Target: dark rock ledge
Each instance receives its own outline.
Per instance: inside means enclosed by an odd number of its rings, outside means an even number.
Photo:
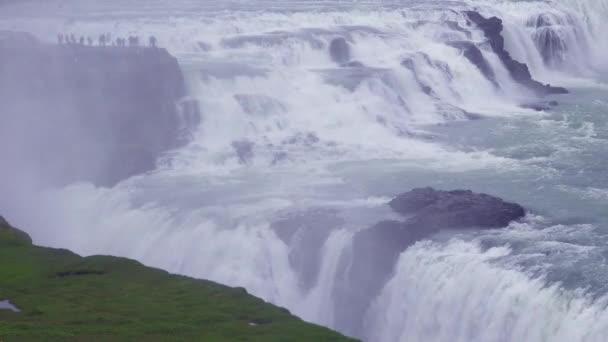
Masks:
[[[543,84],[533,79],[526,64],[516,61],[505,48],[504,38],[501,34],[503,29],[503,24],[501,19],[497,17],[486,18],[476,11],[465,11],[464,13],[471,25],[475,25],[484,32],[485,37],[487,38],[493,52],[497,55],[504,65],[513,79],[517,82],[525,86],[534,92],[537,96],[543,96],[551,94],[561,94],[568,93],[567,89],[560,87],[555,87],[548,84]]]

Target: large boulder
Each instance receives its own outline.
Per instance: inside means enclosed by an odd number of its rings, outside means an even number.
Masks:
[[[551,94],[561,94],[569,92],[565,88],[552,86],[548,84],[543,84],[533,79],[527,65],[515,60],[505,48],[504,38],[502,36],[503,25],[502,20],[496,17],[486,18],[476,11],[465,11],[464,13],[470,25],[475,25],[483,32],[489,43],[493,52],[497,55],[508,71],[512,79],[525,86],[539,96],[543,96]]]
[[[423,226],[425,230],[446,229],[481,228],[498,228],[507,226],[510,222],[522,218],[525,214],[524,208],[514,203],[506,202],[499,198],[485,194],[480,194],[467,190],[441,191],[428,187],[415,189],[409,192],[402,194],[391,200],[389,204],[394,211],[405,216],[414,215],[406,222],[411,226]]]
[[[520,219],[525,216],[525,209],[521,206],[490,195],[477,193],[467,190],[442,191],[428,187],[415,189],[399,195],[389,202],[389,206],[396,212],[404,217],[404,221],[383,221],[368,229],[360,232],[355,236],[355,251],[370,250],[374,256],[368,254],[364,259],[381,257],[385,261],[391,261],[408,246],[441,230],[490,229],[505,227],[511,222]]]
[[[480,194],[467,190],[442,191],[431,188],[420,188],[399,195],[389,202],[390,207],[404,218],[402,221],[392,220],[380,222],[355,234],[350,265],[346,270],[340,289],[336,294],[336,310],[340,312],[336,317],[336,328],[354,336],[360,336],[364,315],[372,301],[379,293],[391,276],[400,254],[411,245],[442,230],[488,229],[504,227],[513,221],[522,218],[525,214],[524,208],[517,204],[504,201],[499,198],[485,194]]]
[[[348,62],[351,58],[350,46],[348,42],[343,37],[334,38],[330,43],[329,50],[330,56],[335,63],[342,65]]]
[[[44,179],[52,183],[69,183],[75,181],[89,181],[99,185],[111,185],[133,175],[154,169],[157,157],[164,152],[183,143],[180,137],[179,101],[186,95],[185,82],[176,59],[164,49],[156,48],[98,47],[79,45],[55,45],[41,43],[29,34],[13,32],[0,32],[0,41],[0,156],[5,167],[0,172],[0,180],[11,174],[29,172],[36,179]],[[186,111],[196,110],[195,106],[186,106]]]

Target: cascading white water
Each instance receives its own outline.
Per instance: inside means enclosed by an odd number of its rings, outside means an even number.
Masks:
[[[593,301],[582,292],[564,292],[558,285],[547,286],[543,279],[532,279],[521,270],[506,268],[497,261],[511,253],[508,247],[497,247],[485,250],[477,243],[454,240],[443,244],[427,242],[422,242],[412,247],[402,254],[395,276],[389,281],[368,316],[368,341],[448,341],[452,342],[487,341],[505,342],[510,341],[604,341],[608,330],[608,314],[605,298]]]
[[[174,272],[248,288],[249,292],[289,309],[308,320],[336,328],[339,310],[334,301],[351,256],[353,234],[391,216],[385,207],[387,197],[404,190],[404,180],[395,169],[422,169],[421,173],[447,172],[444,185],[468,172],[476,177],[485,172],[499,179],[502,172],[524,173],[528,165],[479,149],[444,145],[428,132],[428,126],[483,117],[507,118],[535,115],[517,106],[529,96],[513,81],[478,29],[469,26],[460,11],[475,7],[485,15],[496,15],[504,19],[506,47],[515,58],[527,64],[535,78],[559,85],[569,77],[587,77],[603,65],[608,45],[602,32],[608,1],[566,0],[554,3],[487,0],[458,3],[415,1],[408,4],[368,2],[354,4],[328,1],[263,4],[278,7],[260,11],[260,3],[154,2],[143,18],[136,7],[126,10],[108,1],[95,13],[84,1],[80,13],[61,14],[59,19],[43,15],[0,19],[0,27],[33,30],[42,38],[53,41],[55,32],[74,31],[92,35],[109,30],[116,36],[153,34],[180,60],[193,96],[200,101],[202,122],[188,146],[161,157],[157,171],[129,179],[108,190],[81,183],[20,197],[12,216],[16,224],[28,228],[37,243],[68,248],[83,254],[105,253],[125,256]],[[517,254],[507,247],[483,248],[480,243],[456,240],[442,243],[422,242],[404,251],[390,281],[365,315],[363,337],[370,341],[601,341],[608,329],[605,299],[593,300],[500,261]],[[301,286],[302,273],[291,264],[289,256],[294,247],[281,239],[272,227],[279,213],[304,211],[317,207],[334,209],[344,224],[321,226],[331,233],[315,247],[321,252],[316,281],[309,289]],[[457,49],[447,42],[475,42],[495,75],[496,86]],[[333,61],[327,50],[333,39],[342,37],[351,45],[350,61],[362,63],[344,67]],[[559,36],[546,58],[541,47],[549,31]],[[540,16],[549,16],[551,25],[536,25]],[[29,207],[35,207],[37,215],[30,215]]]
[[[488,0],[481,2],[487,5],[488,14],[501,16],[506,22],[505,40],[509,51],[519,60],[527,63],[535,75],[553,81],[555,76],[550,73],[547,69],[575,76],[589,77],[599,69],[605,70],[606,65],[604,56],[608,48],[608,41],[603,33],[606,28],[605,16],[608,12],[608,2],[604,0],[566,0],[546,2],[535,1],[525,2],[516,2]]]
[[[352,233],[345,230],[340,230],[333,233],[324,244],[322,256],[323,263],[319,272],[319,277],[315,286],[310,292],[303,297],[303,302],[295,306],[299,310],[295,313],[309,321],[329,326],[334,326],[335,313],[333,305],[327,303],[332,303],[334,296],[336,277],[337,279],[341,259],[352,243]]]
[[[607,24],[605,19],[608,14],[608,1],[604,0],[592,1],[594,0],[564,0],[563,4],[577,13],[580,20],[585,24],[582,28],[589,35],[587,39],[591,45],[591,59],[594,65],[605,70],[608,67],[606,62],[605,55],[608,50],[608,39],[604,33],[607,27]]]

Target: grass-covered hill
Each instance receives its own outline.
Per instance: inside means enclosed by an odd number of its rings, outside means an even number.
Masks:
[[[67,250],[40,247],[33,245],[28,235],[12,227],[0,217],[0,301],[7,300],[20,311],[0,310],[0,341],[210,341],[214,342],[231,341],[353,341],[328,329],[304,322],[284,309],[271,305],[239,288],[231,288],[208,281],[173,275],[161,270],[147,267],[133,260],[107,256],[81,257]]]

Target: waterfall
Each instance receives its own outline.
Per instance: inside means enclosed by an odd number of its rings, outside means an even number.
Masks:
[[[539,116],[548,127],[552,119],[521,106],[540,99],[514,79],[483,33],[462,12],[474,9],[486,17],[497,16],[503,20],[505,48],[515,60],[526,64],[535,80],[566,86],[575,78],[591,79],[606,69],[608,0],[516,1],[496,0],[438,1],[150,1],[142,12],[137,2],[82,0],[67,14],[64,8],[33,2],[12,5],[0,14],[0,29],[28,30],[47,43],[55,40],[55,32],[78,32],[90,36],[110,29],[114,36],[152,35],[177,58],[189,84],[189,100],[198,100],[201,124],[189,129],[189,144],[162,156],[155,171],[129,178],[109,189],[82,182],[61,188],[20,189],[14,184],[4,189],[17,194],[0,207],[10,220],[30,233],[37,244],[66,248],[85,255],[108,254],[129,257],[172,272],[247,288],[248,292],[287,309],[309,321],[356,334],[368,342],[427,341],[604,341],[608,328],[607,299],[593,297],[584,289],[566,289],[531,266],[505,262],[520,257],[510,240],[488,247],[474,233],[458,238],[434,236],[403,251],[392,274],[377,296],[363,293],[358,303],[339,303],[339,291],[357,292],[358,285],[345,278],[353,259],[353,235],[395,215],[385,207],[389,198],[418,180],[459,187],[458,179],[497,178],[509,172],[549,178],[573,171],[556,162],[548,176],[534,162],[511,159],[489,147],[463,146],[458,135],[450,146],[434,128],[493,119],[506,127],[515,118]],[[476,136],[491,128],[481,123],[460,134]],[[279,229],[285,219],[288,227],[305,230],[291,234]],[[341,50],[338,59],[330,53],[331,46]],[[352,308],[366,304],[362,314]],[[505,187],[526,186],[510,181]],[[441,172],[450,176],[434,178]]]

